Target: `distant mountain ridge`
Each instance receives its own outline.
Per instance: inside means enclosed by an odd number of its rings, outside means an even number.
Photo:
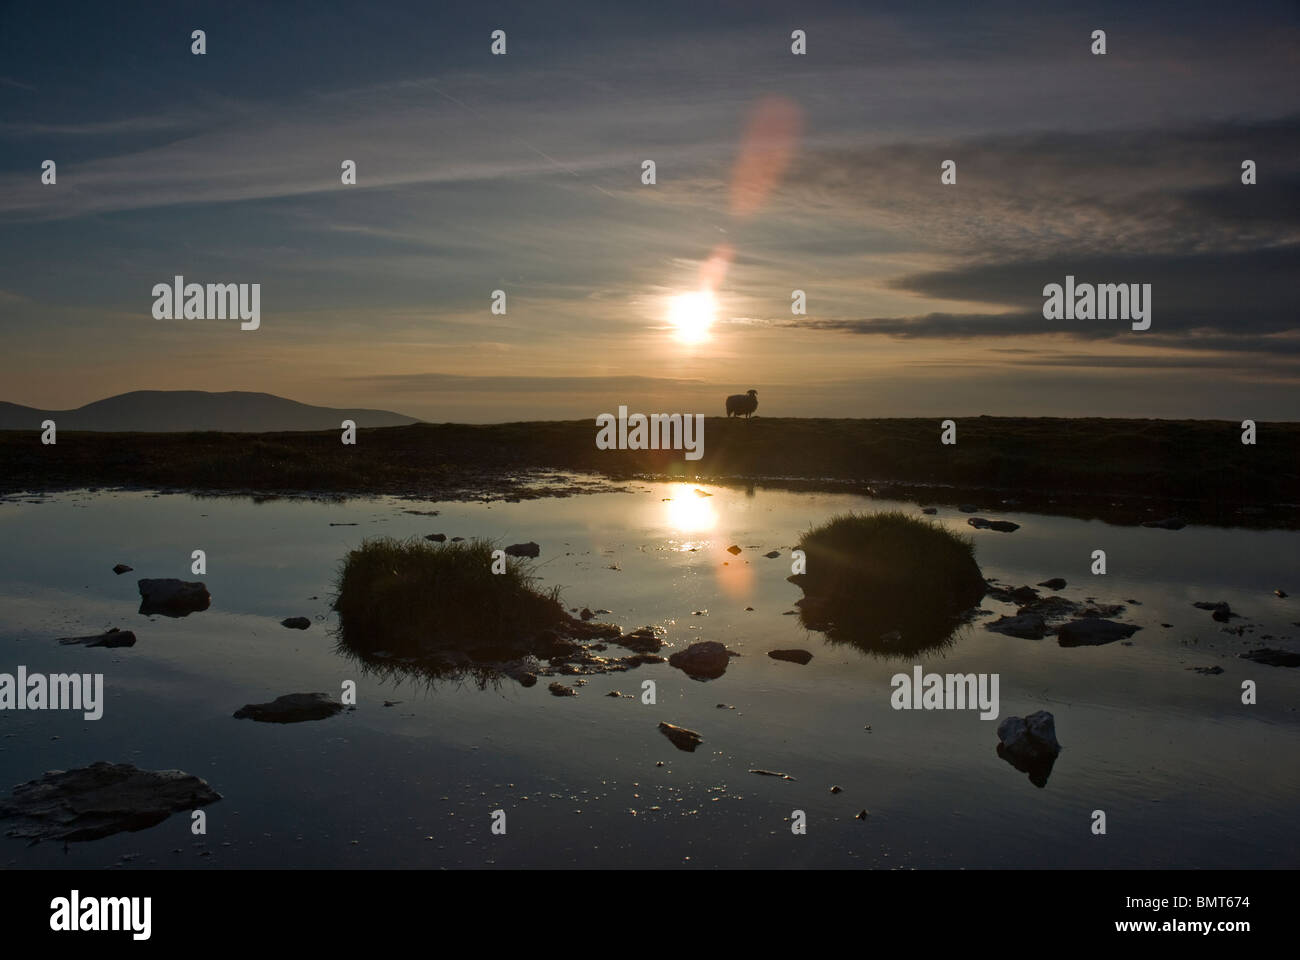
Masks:
[[[389,411],[353,408],[349,409],[312,406],[270,394],[253,392],[159,391],[132,391],[69,410],[46,410],[0,401],[0,430],[40,430],[42,420],[53,419],[60,431],[139,432],[174,432],[197,431],[252,432],[313,431],[339,429],[344,418],[353,420],[359,428],[397,426],[420,422],[416,419]]]

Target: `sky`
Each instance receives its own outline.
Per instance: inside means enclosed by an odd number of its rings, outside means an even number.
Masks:
[[[1044,4],[736,2],[576,3],[0,3],[0,400],[62,410],[133,389],[254,390],[324,406],[384,408],[438,422],[577,418],[629,410],[723,414],[725,395],[757,389],[760,416],[1098,416],[1300,420],[1300,327],[1295,293],[1300,255],[1300,11],[1295,3]],[[1043,288],[1070,275],[1082,282],[1151,284],[1151,328],[1138,332],[1124,319],[1044,319]],[[256,331],[224,319],[155,319],[153,287],[178,275],[197,283],[260,283],[261,323]],[[493,30],[506,31],[506,55],[491,53]],[[1242,184],[1242,161],[1255,161],[1257,184]],[[342,161],[356,162],[356,184],[341,183]],[[206,54],[191,53],[194,29],[205,30]],[[791,313],[793,290],[805,291],[806,314]],[[493,290],[506,292],[505,315],[491,312]],[[792,54],[792,31],[804,30],[806,54]],[[1096,29],[1106,31],[1106,55],[1091,53]],[[956,162],[956,183],[941,183],[943,161]],[[58,180],[42,184],[42,162],[53,159]],[[655,184],[642,183],[644,161],[655,161]]]

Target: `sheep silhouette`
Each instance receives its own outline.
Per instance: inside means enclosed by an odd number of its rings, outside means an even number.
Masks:
[[[737,416],[751,417],[757,408],[757,399],[756,390],[751,389],[745,394],[731,395],[726,398],[726,408],[728,417]]]

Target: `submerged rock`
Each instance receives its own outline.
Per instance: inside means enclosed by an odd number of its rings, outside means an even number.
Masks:
[[[508,556],[521,557],[536,558],[540,556],[540,546],[535,542],[531,542],[514,544],[504,547],[504,551]]]
[[[694,679],[701,680],[715,679],[725,672],[731,653],[723,644],[713,641],[701,641],[692,644],[684,650],[671,655],[668,660],[670,665],[682,670]]]
[[[256,721],[278,723],[289,723],[325,719],[343,710],[343,705],[327,693],[295,693],[281,696],[270,702],[258,704],[247,704],[232,715],[236,718],[249,718]]]
[[[425,535],[424,539],[434,542],[441,543],[446,541],[447,539],[446,535],[441,533],[437,533],[433,534]]]
[[[662,641],[657,635],[653,627],[645,626],[629,634],[611,638],[612,642],[637,652],[644,653],[654,653],[662,647]]]
[[[282,626],[293,629],[305,630],[309,627],[311,622],[308,618],[299,616],[288,618],[281,621]]]
[[[136,635],[131,631],[123,631],[117,628],[113,628],[104,633],[89,636],[61,638],[57,641],[62,645],[70,645],[79,644],[91,647],[126,647],[133,646],[136,641]]]
[[[210,606],[210,595],[202,582],[189,582],[169,578],[165,579],[140,579],[137,584],[142,600],[139,612],[146,615],[159,614],[174,617],[182,617],[194,612],[205,610]]]
[[[115,565],[112,569],[115,574],[120,575],[124,573],[133,571],[133,568],[127,565],[119,563]]]
[[[533,687],[537,682],[537,674],[528,661],[522,660],[500,663],[499,668],[501,674],[514,680],[524,687]]]
[[[1011,636],[1029,639],[1042,639],[1048,630],[1043,617],[1033,613],[1024,613],[1016,616],[1003,616],[999,620],[985,624],[986,629]]]
[[[665,722],[660,722],[658,728],[678,749],[688,752],[693,752],[698,745],[703,742],[702,736],[696,732],[683,727]]]
[[[1059,577],[1055,577],[1036,584],[1037,586],[1044,587],[1053,590],[1059,590],[1067,587],[1067,581],[1063,578]]]
[[[779,551],[773,550],[765,554],[764,553],[764,557],[769,559],[781,557]]]
[[[979,517],[973,517],[968,519],[968,524],[978,529],[989,529],[1002,532],[1013,532],[1019,529],[1020,525],[1010,521],[1000,520],[995,520],[991,521],[985,518]]]
[[[1211,611],[1213,619],[1220,622],[1226,622],[1239,615],[1233,612],[1227,602],[1222,601],[1216,602],[1201,601],[1193,603],[1193,606],[1199,609]]]
[[[1156,528],[1173,530],[1177,530],[1181,529],[1187,525],[1185,520],[1179,517],[1171,517],[1160,520],[1143,522],[1142,526],[1148,528]]]
[[[1103,645],[1119,640],[1125,640],[1141,628],[1137,625],[1125,624],[1097,617],[1085,617],[1063,625],[1058,631],[1059,645],[1063,647],[1070,647],[1086,645]]]
[[[1052,595],[1047,597],[1036,598],[1020,606],[1017,611],[1017,616],[1030,615],[1036,615],[1046,620],[1061,620],[1083,615],[1083,606],[1062,596]]]
[[[1215,665],[1208,667],[1201,666],[1197,667],[1188,667],[1187,669],[1202,675],[1219,675],[1225,672],[1223,667]]]
[[[774,659],[796,663],[802,665],[806,665],[814,656],[808,651],[800,649],[779,649],[768,652],[768,656]]]
[[[1271,666],[1292,667],[1300,666],[1300,653],[1267,648],[1262,648],[1238,655],[1242,658],[1258,663]]]
[[[7,836],[39,840],[85,841],[102,838],[120,832],[142,830],[159,824],[174,812],[201,807],[222,799],[204,780],[179,770],[146,771],[126,763],[93,762],[90,766],[69,771],[49,771],[40,778],[15,786],[9,798],[0,802],[0,820],[11,821]]]
[[[1024,717],[1008,716],[999,723],[997,734],[1000,742],[997,747],[998,756],[1010,763],[1019,770],[1028,774],[1030,781],[1040,788],[1044,786],[1061,748],[1055,734],[1054,717],[1050,712],[1041,710]]]
[[[558,697],[569,696],[576,696],[577,692],[574,688],[557,682],[553,682],[548,685],[548,689],[551,694]]]
[[[738,555],[742,552],[742,548],[739,546],[734,544],[725,549],[733,555]]]
[[[1025,585],[1012,589],[997,584],[993,581],[987,581],[986,586],[987,594],[997,600],[1005,603],[1029,604],[1040,596],[1035,588]]]
[[[637,653],[630,657],[624,658],[623,662],[631,667],[635,667],[644,664],[657,664],[667,662],[665,658],[659,655],[643,653]]]

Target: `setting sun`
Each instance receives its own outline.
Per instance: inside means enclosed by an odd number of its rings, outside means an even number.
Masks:
[[[709,330],[715,318],[715,302],[712,292],[708,290],[682,294],[672,298],[669,304],[669,320],[675,330],[677,339],[685,343],[697,343],[709,339]]]

